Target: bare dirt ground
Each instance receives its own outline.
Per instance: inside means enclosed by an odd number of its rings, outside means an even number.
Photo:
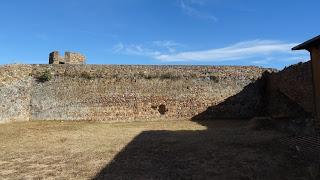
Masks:
[[[110,124],[87,122],[60,122],[46,121],[5,124],[0,125],[0,179],[218,179],[302,179],[306,179],[306,172],[303,164],[292,157],[288,150],[277,143],[277,139],[287,135],[269,131],[254,131],[247,128],[248,121],[225,121],[205,121],[201,122],[181,121],[136,122],[128,123],[114,123]]]

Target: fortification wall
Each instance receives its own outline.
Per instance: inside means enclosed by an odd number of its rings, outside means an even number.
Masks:
[[[87,120],[110,121],[153,120],[160,118],[167,119],[188,119],[206,110],[208,107],[217,105],[225,100],[229,97],[237,94],[248,84],[257,80],[266,69],[254,67],[210,66],[118,66],[96,65],[12,65],[9,69],[2,67],[0,69],[5,74],[10,74],[12,71],[19,75],[20,79],[10,84],[13,86],[1,86],[0,91],[3,92],[1,98],[4,100],[6,96],[10,96],[13,101],[1,103],[15,108],[18,114],[13,114],[3,109],[0,109],[0,122],[15,120]],[[43,82],[37,80],[37,77],[46,71],[50,72],[54,76],[50,80]],[[16,95],[11,97],[10,88],[17,89]]]
[[[9,65],[5,66],[0,66],[0,122],[24,121],[28,121],[30,118],[30,112],[31,90],[31,86],[33,78],[30,76],[32,72],[32,66],[28,65]]]
[[[161,118],[166,119],[188,119],[193,117],[208,118],[250,118],[256,116],[269,115],[275,118],[303,117],[312,115],[314,106],[311,65],[310,61],[291,66],[279,72],[255,67],[209,66],[118,66],[96,65],[14,65],[0,66],[0,122],[39,120],[86,120],[109,121],[153,120]],[[39,77],[46,72],[52,73],[52,78],[47,81],[39,81]],[[259,79],[266,70],[274,73],[265,73],[263,78]]]
[[[208,107],[207,110],[192,118],[194,119],[235,119],[246,118],[244,119],[252,118],[256,116],[270,116],[276,119],[283,119],[281,118],[290,119],[312,117],[314,109],[314,103],[311,62],[307,62],[305,63],[301,63],[288,67],[281,71],[271,71],[264,73],[260,79],[247,85],[238,93],[226,99],[219,104]]]
[[[84,55],[77,53],[70,52],[66,52],[65,54],[65,58],[64,59],[66,64],[85,64],[86,59]]]
[[[266,90],[267,103],[266,107],[268,114],[276,118],[289,117],[309,116],[312,115],[314,106],[312,75],[312,70],[311,63],[309,60],[308,62],[296,64],[286,68],[279,72],[270,74],[267,79],[267,92]]]
[[[58,51],[54,51],[49,54],[49,64],[84,64],[86,63],[86,59],[85,56],[79,53],[71,52],[65,52],[65,54],[64,56],[60,56],[60,53]]]

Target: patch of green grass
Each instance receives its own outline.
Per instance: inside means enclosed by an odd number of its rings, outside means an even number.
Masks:
[[[82,78],[90,80],[94,79],[94,75],[93,77],[90,73],[86,72],[82,72],[80,76]]]
[[[37,77],[37,80],[40,82],[45,82],[50,81],[53,77],[50,71],[48,70],[45,71],[40,75]]]
[[[209,75],[210,80],[216,82],[214,83],[218,83],[219,82],[219,78],[218,77],[213,75]]]
[[[180,75],[176,75],[170,72],[159,74],[149,74],[141,72],[140,72],[136,74],[135,73],[135,77],[142,78],[149,80],[158,78],[159,79],[163,80],[167,79],[176,80],[181,78],[181,76]]]

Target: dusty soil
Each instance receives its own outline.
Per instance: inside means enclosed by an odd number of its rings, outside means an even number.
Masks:
[[[205,121],[201,122],[181,121],[136,122],[128,123],[114,123],[110,124],[87,122],[61,122],[45,121],[4,124],[0,125],[0,179],[127,179],[254,179],[303,179],[307,176],[302,164],[293,158],[286,148],[278,144],[276,140],[286,135],[270,131],[254,131],[247,128],[248,123],[244,121]]]

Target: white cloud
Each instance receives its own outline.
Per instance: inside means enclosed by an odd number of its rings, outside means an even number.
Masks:
[[[251,41],[245,41],[221,48],[216,48],[199,51],[178,51],[185,45],[171,41],[155,41],[146,45],[134,45],[136,44],[127,45],[120,43],[116,44],[113,49],[114,52],[119,53],[132,55],[143,56],[162,61],[163,62],[207,62],[216,63],[229,61],[242,60],[248,64],[263,65],[271,65],[274,63],[294,63],[299,61],[308,60],[308,56],[305,52],[299,51],[298,52],[290,50],[298,43],[289,43],[273,40],[253,40]]]
[[[115,45],[112,49],[112,51],[117,52],[119,52],[123,50],[124,48],[124,47],[123,43],[119,43]]]
[[[252,41],[248,41],[237,43],[233,45],[222,48],[212,49],[200,51],[195,51],[183,52],[172,54],[162,54],[154,58],[164,61],[206,61],[217,62],[234,60],[245,59],[264,56],[270,56],[279,53],[291,54],[293,53],[289,50],[298,43],[284,43],[279,41],[265,40],[254,40]]]
[[[113,52],[118,53],[122,53],[132,55],[144,56],[155,57],[160,55],[162,54],[158,51],[151,49],[146,48],[141,45],[129,44],[131,45],[125,45],[122,43],[118,43],[112,48]]]
[[[164,47],[169,47],[184,46],[181,44],[173,41],[167,40],[165,41],[153,41],[152,43],[157,46]]]
[[[200,10],[193,6],[196,5],[204,5],[205,3],[205,1],[203,0],[179,0],[179,6],[186,14],[190,16],[199,18],[204,19],[210,20],[214,22],[217,22],[218,20],[219,19],[215,16],[207,12],[203,11]]]
[[[287,57],[281,60],[284,61],[290,62],[295,61],[306,61],[310,60],[310,56],[308,54],[307,52],[307,54],[303,56],[299,56]]]
[[[165,48],[167,50],[171,53],[172,53],[176,52],[177,48],[185,46],[183,44],[177,43],[173,41],[168,41],[168,40],[166,41],[153,41],[152,44],[156,46],[161,48]]]
[[[300,62],[305,62],[309,60],[311,58],[307,54],[303,56],[297,56],[295,53],[294,55],[280,56],[276,56],[263,58],[258,60],[254,60],[251,62],[253,65],[264,66],[269,66],[269,67],[273,65],[275,67],[283,67],[284,65],[288,65]]]

